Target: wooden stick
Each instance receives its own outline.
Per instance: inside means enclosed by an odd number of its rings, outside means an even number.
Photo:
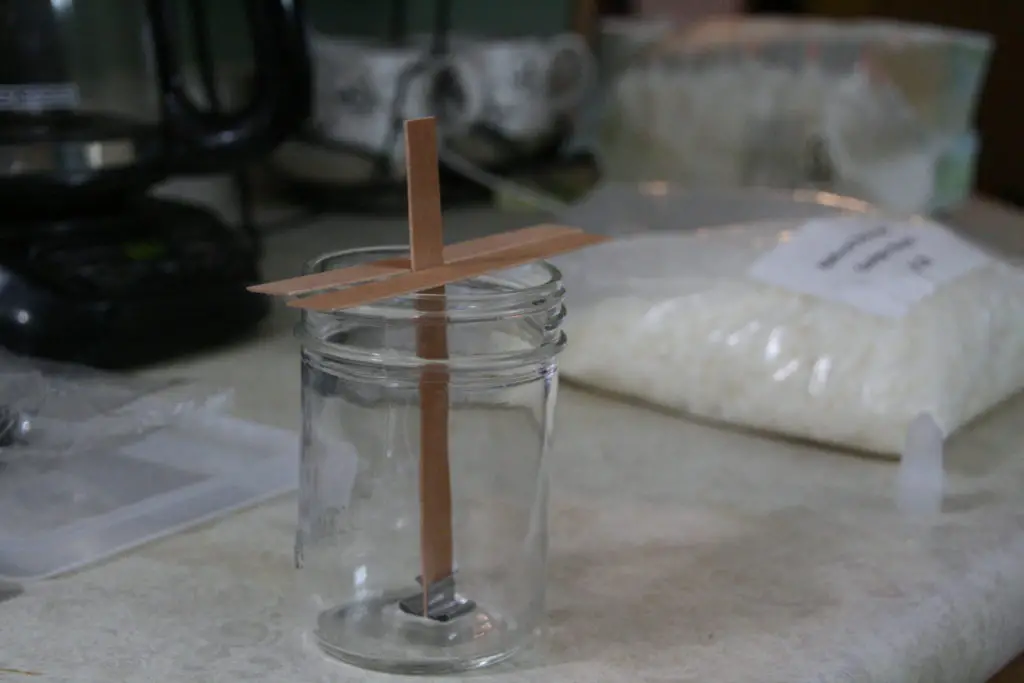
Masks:
[[[460,263],[503,253],[509,249],[544,243],[550,239],[571,234],[583,234],[582,229],[552,224],[543,224],[491,235],[446,246],[443,251],[443,260],[445,264]],[[396,258],[377,261],[375,265],[389,268],[404,265],[407,269],[410,265],[409,260]]]
[[[367,264],[361,264],[342,269],[335,269],[251,286],[246,289],[252,292],[280,296],[293,296],[314,291],[320,291],[341,286],[360,283],[409,272],[409,266],[381,264],[378,262]]]
[[[419,381],[420,404],[420,471],[419,475],[421,572],[423,591],[423,615],[429,615],[429,590],[436,582],[451,576],[453,569],[452,505],[449,458],[449,404],[447,367],[440,365],[424,367]],[[444,265],[442,214],[441,210],[435,121],[431,118],[405,121],[411,268],[414,272]],[[424,291],[416,306],[424,314],[417,322],[417,353],[420,358],[430,360],[447,360],[447,321],[445,317],[445,286],[441,285]]]
[[[536,261],[561,253],[569,252],[608,241],[606,237],[584,233],[564,235],[521,247],[512,247],[495,254],[468,261],[444,265],[419,271],[411,272],[345,289],[337,290],[290,301],[289,306],[306,310],[327,311],[349,308],[437,286]]]
[[[412,267],[409,258],[384,259],[340,269],[336,269],[250,286],[247,290],[258,293],[280,296],[294,296],[408,273]],[[551,238],[571,233],[576,234],[583,233],[579,228],[549,224],[543,224],[474,239],[443,247],[443,261],[449,264],[472,260],[501,253],[510,248],[542,243]]]

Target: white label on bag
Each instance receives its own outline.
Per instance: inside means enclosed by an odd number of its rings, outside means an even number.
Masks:
[[[813,220],[783,236],[778,246],[754,263],[748,274],[755,280],[826,300],[846,304],[871,314],[888,317],[903,317],[913,305],[934,293],[938,287],[957,278],[990,261],[989,256],[940,225],[923,221],[893,222],[861,216]]]

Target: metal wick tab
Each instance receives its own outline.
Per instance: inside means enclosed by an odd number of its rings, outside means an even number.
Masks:
[[[447,622],[476,610],[475,602],[456,594],[454,574],[432,584],[428,589],[427,600],[427,614],[423,615],[423,594],[419,592],[399,601],[399,606],[402,611],[408,614],[441,622]],[[422,576],[417,576],[416,581],[422,586]]]

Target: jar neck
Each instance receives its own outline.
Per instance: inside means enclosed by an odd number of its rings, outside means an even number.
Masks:
[[[431,324],[444,324],[449,342],[447,359],[424,359],[418,355],[415,344],[418,321],[427,322],[427,317],[381,322],[342,313],[332,314],[329,321],[311,321],[307,315],[295,330],[305,351],[336,361],[385,367],[414,369],[429,366],[444,366],[453,371],[492,371],[511,370],[552,360],[564,347],[567,340],[560,326],[565,316],[565,306],[560,303],[546,311],[528,316],[480,320],[471,323],[431,315]],[[452,345],[453,338],[457,340],[469,336],[476,338],[472,343]],[[518,330],[507,330],[512,322]]]
[[[565,316],[564,293],[559,272],[547,263],[539,263],[446,285],[443,293],[415,293],[346,310],[331,312],[304,311],[297,331],[306,352],[331,362],[392,369],[446,366],[452,372],[495,372],[549,363],[566,343],[560,327]],[[446,331],[447,350],[445,359],[423,359],[419,354],[417,339],[423,329],[440,327]],[[395,257],[394,249],[338,253],[345,267],[353,264],[343,256],[354,253],[366,260]]]

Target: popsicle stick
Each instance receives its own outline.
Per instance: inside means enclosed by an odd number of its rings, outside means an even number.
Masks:
[[[453,244],[445,247],[443,252],[444,262],[449,264],[463,262],[498,254],[510,248],[539,243],[543,242],[551,238],[571,234],[583,234],[580,228],[550,224],[541,224]],[[374,265],[388,268],[405,266],[410,267],[407,259],[394,258],[375,261]]]
[[[419,474],[421,570],[423,593],[423,614],[428,616],[430,589],[435,583],[451,576],[453,569],[452,509],[449,454],[449,404],[447,368],[443,365],[427,366],[422,371],[419,383],[420,405],[420,470]],[[431,118],[405,121],[411,275],[444,265],[442,215],[440,199],[435,121]],[[427,360],[447,360],[447,322],[445,316],[444,284],[423,291],[432,297],[417,301],[417,308],[425,314],[417,320],[417,356]]]
[[[368,264],[361,264],[347,268],[330,270],[251,286],[246,289],[251,292],[279,296],[290,296],[368,281],[409,272],[409,265],[407,260],[404,264],[383,264],[376,262]]]
[[[337,269],[255,285],[248,288],[251,292],[280,296],[294,296],[379,279],[409,272],[411,264],[407,257],[379,260],[342,269]],[[565,226],[544,224],[479,238],[444,247],[443,260],[447,263],[455,263],[492,255],[513,246],[540,242],[550,237],[571,233],[582,233],[579,228]]]
[[[327,311],[350,308],[486,274],[490,272],[521,265],[609,241],[607,237],[582,233],[551,238],[542,242],[510,248],[498,253],[472,260],[415,271],[346,289],[331,291],[287,302],[289,306],[306,310]]]

